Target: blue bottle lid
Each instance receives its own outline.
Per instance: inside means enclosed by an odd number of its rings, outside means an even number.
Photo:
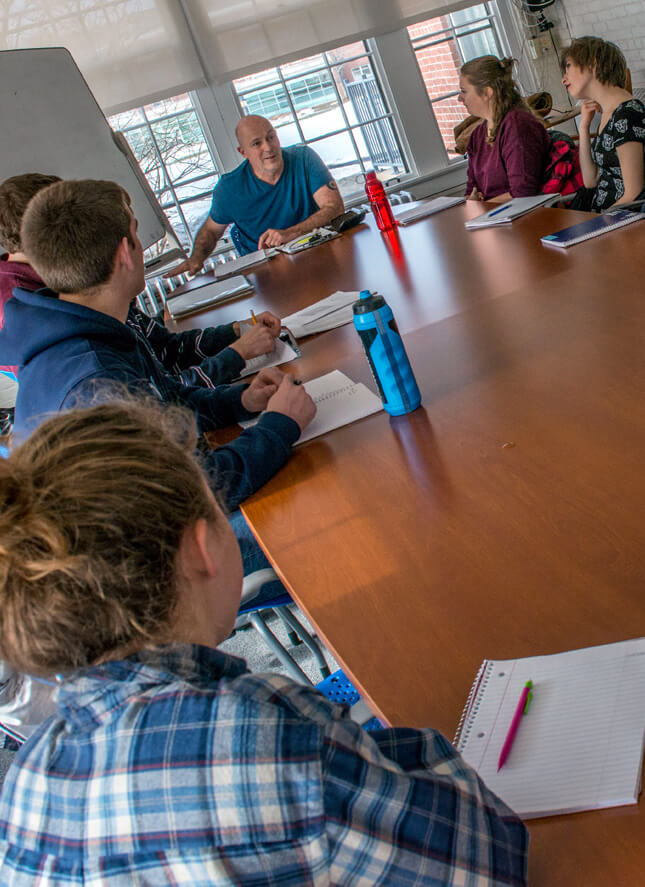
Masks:
[[[367,291],[362,291],[359,300],[353,303],[353,314],[356,315],[369,313],[377,310],[385,306],[386,302],[383,296],[378,294],[374,295]]]

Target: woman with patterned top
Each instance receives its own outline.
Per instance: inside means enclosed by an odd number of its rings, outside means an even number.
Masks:
[[[617,46],[599,38],[586,36],[576,39],[562,52],[560,62],[564,85],[573,99],[582,99],[580,123],[580,161],[588,202],[578,207],[601,212],[615,205],[627,204],[640,198],[645,191],[645,106],[626,89],[627,70],[625,57]],[[590,134],[590,123],[597,112],[601,114],[599,132],[593,143]]]

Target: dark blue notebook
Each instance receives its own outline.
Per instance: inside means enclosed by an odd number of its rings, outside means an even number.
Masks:
[[[645,218],[645,214],[623,210],[618,210],[604,213],[582,222],[541,238],[541,242],[546,245],[566,248],[583,241],[596,237],[605,233],[641,220]]]

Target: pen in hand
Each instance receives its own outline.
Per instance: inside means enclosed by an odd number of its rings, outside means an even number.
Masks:
[[[498,762],[498,771],[502,768],[510,753],[522,718],[528,711],[530,703],[532,699],[532,690],[533,684],[530,679],[525,685],[516,708],[510,727],[503,745],[501,751]]]
[[[252,308],[250,311],[252,324],[256,326],[258,322],[255,314]]]

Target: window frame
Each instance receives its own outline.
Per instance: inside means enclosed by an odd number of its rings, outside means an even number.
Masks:
[[[397,142],[410,171],[390,182],[393,189],[405,188],[416,198],[459,188],[466,183],[466,161],[452,158],[447,154],[407,29],[401,29],[364,40],[365,50],[354,58],[369,57],[382,93]],[[207,83],[189,92],[193,109],[197,116],[214,164],[214,171],[220,175],[232,171],[242,161],[237,149],[235,129],[242,115],[241,105],[233,82]],[[510,0],[484,0],[488,6],[494,6],[499,25],[498,37],[506,54],[519,60],[518,79],[527,92],[537,89],[536,77],[517,15]],[[356,195],[345,199],[347,207],[364,202],[364,193],[356,191]],[[478,5],[472,2],[454,3],[445,14]],[[174,205],[179,209],[183,203],[202,198],[209,192],[204,192]],[[312,68],[307,74],[335,67],[333,63]],[[218,246],[217,252],[230,248],[224,239]],[[355,128],[361,124],[349,124],[349,131]],[[296,113],[292,108],[296,124],[300,131]],[[342,64],[353,61],[350,56]],[[317,140],[305,140],[306,145]]]
[[[404,163],[408,169],[397,174],[397,181],[409,181],[413,176],[415,165],[403,137],[403,128],[394,102],[387,88],[385,73],[380,62],[379,54],[375,39],[362,40],[363,50],[338,61],[331,61],[326,54],[334,50],[320,51],[324,62],[303,72],[284,75],[282,66],[276,65],[276,78],[259,87],[252,87],[240,90],[231,81],[230,86],[238,112],[238,120],[244,115],[241,101],[246,95],[280,85],[286,97],[292,119],[301,140],[297,143],[310,146],[315,150],[316,143],[333,136],[347,133],[350,139],[361,171],[358,175],[363,175],[367,170],[354,132],[370,124],[385,120],[389,121],[397,146]],[[289,83],[320,72],[328,72],[338,106],[345,126],[325,133],[314,138],[307,138],[303,132],[293,98],[288,87]],[[333,70],[366,58],[368,58],[386,109],[385,113],[377,115],[367,121],[351,123],[347,116]],[[345,203],[352,203],[363,194],[363,187],[359,186],[345,198]],[[290,61],[289,66],[295,63]]]
[[[186,198],[178,196],[177,189],[205,179],[210,179],[215,175],[219,179],[224,172],[215,147],[209,138],[210,129],[193,91],[177,95],[187,95],[190,103],[189,107],[151,117],[146,111],[147,106],[136,106],[120,114],[138,111],[142,119],[131,124],[118,129],[127,140],[127,134],[138,130],[144,132],[149,140],[163,179],[163,191],[159,192],[148,182],[161,208],[168,219],[167,210],[175,209],[187,235],[191,248],[195,238],[182,207],[188,204],[204,199],[212,194],[212,186]],[[214,171],[191,176],[181,181],[174,182],[169,173],[167,160],[163,156],[159,142],[153,128],[153,124],[178,118],[188,113],[194,113],[200,127],[205,145],[210,155]],[[114,118],[121,115],[115,114],[107,118],[108,124],[112,127]],[[136,159],[135,151],[130,144],[130,148]],[[169,101],[178,96],[170,96]],[[175,235],[181,240],[175,230]],[[158,103],[153,101],[150,105]]]

